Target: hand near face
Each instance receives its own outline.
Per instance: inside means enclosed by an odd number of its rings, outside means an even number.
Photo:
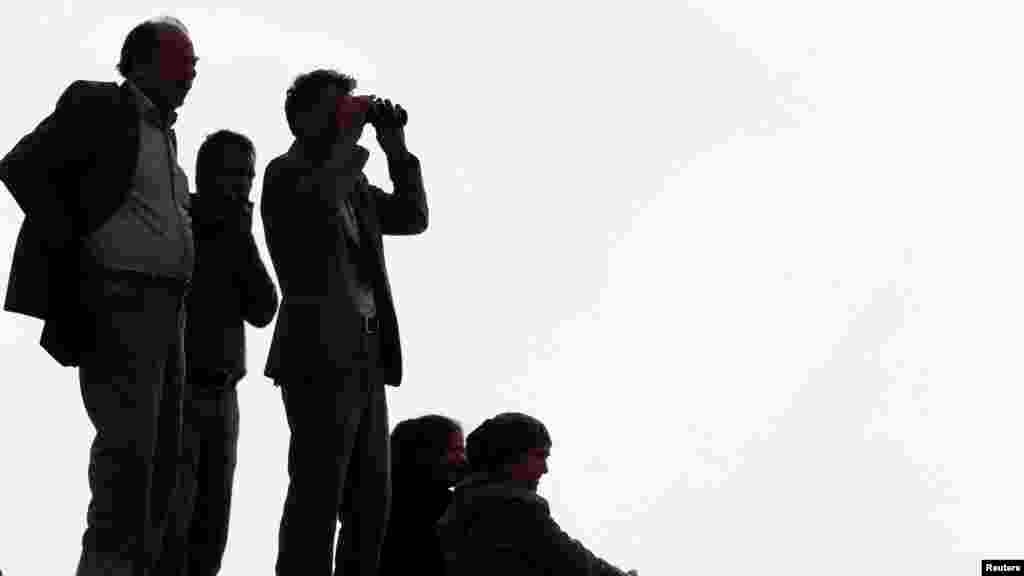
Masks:
[[[380,116],[385,119],[380,126],[375,126],[377,141],[386,154],[403,153],[406,148],[404,133],[404,126],[408,120],[408,113],[399,105],[394,104],[388,99],[377,102],[381,112]]]

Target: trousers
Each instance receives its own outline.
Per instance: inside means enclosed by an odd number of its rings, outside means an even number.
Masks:
[[[91,492],[77,576],[143,576],[174,572],[161,566],[161,553],[167,528],[183,513],[180,489],[184,474],[183,408],[187,393],[184,376],[185,283],[130,274],[99,274],[83,277],[80,286],[83,309],[80,328],[83,345],[79,366],[79,381],[85,409],[95,429],[87,474]]]
[[[279,382],[288,423],[291,431],[288,459],[289,483],[279,531],[279,546],[276,570],[277,576],[376,576],[388,516],[390,496],[390,462],[388,417],[384,385],[374,382],[369,367],[353,367],[349,372],[330,378]],[[366,349],[371,357],[376,354],[376,335],[366,335]],[[335,535],[339,519],[342,527]]]

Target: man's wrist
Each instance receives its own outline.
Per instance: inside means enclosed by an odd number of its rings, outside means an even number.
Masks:
[[[396,145],[384,150],[386,156],[389,163],[396,162],[404,162],[408,160],[411,154],[406,146],[404,144],[400,145]]]

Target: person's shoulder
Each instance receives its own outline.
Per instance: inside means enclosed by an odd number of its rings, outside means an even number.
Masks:
[[[287,168],[290,163],[290,159],[288,153],[282,153],[271,159],[268,163],[265,169],[265,174],[276,174]]]
[[[291,161],[287,154],[281,154],[271,159],[266,166],[264,170],[263,181],[263,192],[260,202],[261,206],[265,206],[269,202],[273,202],[277,191],[285,184],[284,180],[291,171]]]
[[[281,176],[287,173],[290,169],[291,162],[287,154],[281,154],[271,159],[266,166],[264,170],[264,189],[273,189],[280,180]]]
[[[118,102],[122,95],[121,88],[118,84],[111,82],[84,80],[76,80],[66,87],[61,96],[60,101],[64,103],[73,105],[92,104],[113,104]]]

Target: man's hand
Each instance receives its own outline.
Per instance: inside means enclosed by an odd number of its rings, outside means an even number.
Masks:
[[[219,215],[227,230],[232,233],[238,232],[244,234],[250,234],[252,226],[252,203],[247,199],[233,195],[231,196],[219,196],[214,198],[216,211]]]
[[[408,119],[408,113],[399,105],[395,105],[389,99],[378,101],[378,106],[382,107],[381,116],[387,120],[381,122],[382,126],[374,126],[377,140],[382,149],[389,157],[395,154],[402,155],[407,152],[404,134],[404,126]]]

